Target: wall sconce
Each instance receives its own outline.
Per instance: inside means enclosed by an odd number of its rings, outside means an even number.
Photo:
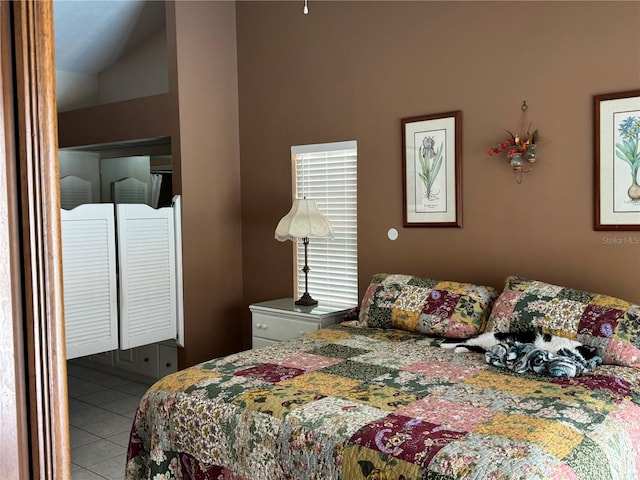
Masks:
[[[503,141],[497,146],[485,151],[491,156],[503,153],[506,154],[507,159],[516,177],[516,181],[519,185],[522,181],[522,175],[531,172],[533,165],[537,159],[537,147],[538,129],[531,133],[531,124],[529,124],[524,137],[506,130],[510,137]],[[529,108],[524,100],[521,109],[524,115]]]

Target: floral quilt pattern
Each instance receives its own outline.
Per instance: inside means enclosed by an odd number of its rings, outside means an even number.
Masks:
[[[483,355],[475,353],[458,354],[439,348],[440,340],[407,331],[362,327],[356,322],[346,322],[289,341],[212,360],[165,377],[152,386],[140,402],[130,436],[126,470],[126,479],[261,480],[311,480],[526,479],[625,480],[640,479],[640,369],[605,364],[577,378],[555,378],[529,374],[517,374],[485,364]]]

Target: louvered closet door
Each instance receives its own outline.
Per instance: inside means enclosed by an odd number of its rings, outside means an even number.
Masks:
[[[118,204],[117,209],[118,253],[120,306],[120,349],[126,349],[164,340],[176,338],[176,276],[173,208],[156,209],[140,204]]]
[[[64,300],[66,341],[66,351],[68,359],[112,350],[118,348],[117,325],[117,301],[114,209],[113,204],[91,204],[78,206],[72,211],[61,210]]]

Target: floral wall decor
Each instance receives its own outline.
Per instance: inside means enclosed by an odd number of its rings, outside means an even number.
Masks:
[[[537,129],[531,132],[531,125],[530,123],[524,135],[505,130],[510,136],[496,146],[486,150],[486,153],[491,156],[505,154],[509,162],[516,177],[516,181],[519,185],[522,181],[522,174],[530,172],[537,158],[537,142],[539,134]],[[528,107],[525,100],[521,108],[523,113],[527,111]]]

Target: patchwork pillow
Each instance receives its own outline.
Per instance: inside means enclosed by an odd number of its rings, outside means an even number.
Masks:
[[[483,333],[491,306],[498,294],[493,288],[449,281],[440,281],[399,274],[381,274],[374,275],[361,303],[359,319],[361,325],[376,328],[395,328],[449,338],[468,338]]]
[[[573,339],[598,348],[598,353],[606,364],[630,366],[640,369],[640,306],[606,295],[587,292],[510,275],[506,280],[504,289],[496,301],[491,312],[486,329],[504,332],[540,329],[544,332]]]

